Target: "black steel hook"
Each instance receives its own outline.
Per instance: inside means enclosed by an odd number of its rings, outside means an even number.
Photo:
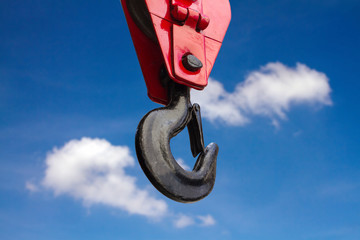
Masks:
[[[199,104],[190,104],[190,92],[189,88],[171,81],[169,89],[170,99],[168,106],[152,110],[152,111],[145,115],[139,124],[136,135],[136,151],[139,162],[146,175],[153,185],[162,193],[175,201],[187,203],[197,201],[207,196],[213,188],[215,182],[216,172],[216,163],[218,151],[218,145],[212,142],[204,149],[200,111]],[[170,144],[170,139],[183,130],[188,125],[191,148],[194,157],[200,154],[192,171],[186,171],[178,164],[171,153]]]

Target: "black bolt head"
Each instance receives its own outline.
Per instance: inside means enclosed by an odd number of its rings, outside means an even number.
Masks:
[[[195,72],[202,68],[203,66],[202,62],[195,56],[191,54],[185,54],[182,58],[182,62],[183,64],[186,69],[192,72]]]

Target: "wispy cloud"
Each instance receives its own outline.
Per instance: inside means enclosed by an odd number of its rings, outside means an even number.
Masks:
[[[331,90],[329,80],[325,74],[310,68],[303,64],[299,63],[294,68],[288,67],[279,62],[275,63],[269,63],[258,70],[250,73],[245,80],[237,85],[233,93],[227,92],[221,83],[213,79],[209,78],[209,84],[205,90],[200,92],[196,90],[192,92],[192,101],[200,104],[202,108],[202,115],[206,118],[213,122],[220,121],[226,124],[236,126],[241,126],[250,122],[252,116],[256,115],[268,117],[271,119],[273,125],[278,126],[280,120],[286,119],[286,113],[293,104],[332,105],[330,94]]]
[[[192,217],[187,215],[181,214],[177,216],[177,218],[173,221],[175,227],[178,228],[185,228],[194,225],[202,226],[203,227],[207,227],[215,225],[216,223],[215,219],[210,215]]]
[[[39,191],[39,187],[37,185],[30,181],[26,181],[25,183],[25,187],[28,191],[33,192],[37,192]]]
[[[353,182],[340,181],[336,182],[332,182],[331,184],[327,184],[323,186],[321,186],[319,192],[320,196],[327,197],[343,196],[347,196],[352,193],[355,193],[358,188],[360,187],[360,183],[355,181]]]
[[[184,215],[180,215],[176,220],[175,218],[174,225],[177,228],[183,228],[187,227],[191,225],[194,225],[195,223],[194,219],[192,217]]]
[[[354,226],[346,226],[338,228],[334,228],[323,231],[316,233],[310,235],[309,237],[313,239],[358,239],[360,235],[360,226],[356,226],[358,225]]]
[[[201,222],[201,225],[204,226],[211,226],[216,224],[216,222],[214,218],[210,215],[205,215],[207,216],[198,216],[198,218]]]
[[[176,160],[180,166],[184,169],[188,171],[191,171],[191,169],[185,162],[182,158],[180,158],[176,159]]]
[[[53,149],[48,155],[46,159],[46,170],[43,185],[47,188],[52,189],[56,195],[66,194],[81,200],[88,206],[95,204],[103,204],[122,209],[132,214],[138,214],[153,218],[163,217],[167,212],[167,204],[162,200],[156,199],[150,195],[148,191],[139,188],[136,184],[136,178],[126,174],[125,168],[134,165],[134,159],[130,154],[128,147],[114,146],[104,139],[97,139],[83,138],[80,140],[71,140],[62,147]]]

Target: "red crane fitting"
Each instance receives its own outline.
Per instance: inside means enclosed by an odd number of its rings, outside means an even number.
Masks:
[[[176,82],[198,90],[201,90],[207,86],[209,76],[222,43],[231,18],[231,13],[229,0],[121,0],[122,5],[144,77],[150,99],[158,103],[167,104],[169,101],[166,87],[162,83],[162,76],[165,72],[172,80]]]
[[[171,16],[172,16],[174,20],[181,22],[185,21],[187,19],[188,15],[188,9],[184,7],[177,5],[172,5],[171,8]]]

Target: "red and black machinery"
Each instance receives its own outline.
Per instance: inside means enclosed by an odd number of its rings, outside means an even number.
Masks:
[[[139,124],[136,135],[136,151],[139,162],[147,177],[158,190],[171,199],[181,202],[192,202],[200,200],[209,194],[214,186],[216,173],[216,163],[218,151],[218,147],[214,142],[204,148],[200,110],[199,104],[190,104],[190,88],[201,90],[207,86],[209,76],[219,51],[231,18],[230,4],[228,0],[121,0],[125,15],[148,90],[148,95],[151,100],[167,106],[153,110],[144,116]],[[187,126],[189,131],[191,150],[194,157],[199,156],[192,171],[186,171],[175,161],[170,148],[170,140]]]

